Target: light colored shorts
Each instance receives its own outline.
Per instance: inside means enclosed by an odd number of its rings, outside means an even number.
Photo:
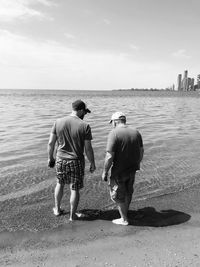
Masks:
[[[109,185],[110,187],[110,193],[111,199],[112,201],[117,203],[118,202],[122,203],[125,202],[125,197],[128,196],[132,196],[134,189],[133,191],[133,187],[135,179],[135,171],[134,171],[129,174],[124,175],[120,175],[120,177],[112,177],[111,176]]]
[[[61,184],[70,184],[72,190],[78,190],[82,188],[83,188],[84,171],[84,167],[82,162],[79,160],[68,160],[56,158],[56,166],[57,182]]]

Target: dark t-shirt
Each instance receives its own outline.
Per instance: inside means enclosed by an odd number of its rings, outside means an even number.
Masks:
[[[78,117],[76,116],[71,116],[71,115],[66,117],[58,119],[54,124],[52,129],[52,133],[57,135],[57,140],[58,144],[57,155],[58,157],[64,159],[77,159],[84,160],[84,141],[87,140],[92,140],[92,138],[91,129],[89,125]]]
[[[141,135],[138,131],[126,125],[118,127],[117,127],[112,130],[109,134],[108,139],[106,151],[109,152],[113,152],[115,153],[113,161],[113,165],[111,171],[111,176],[116,176],[120,175],[127,174],[132,171],[140,169],[140,148],[143,147],[143,143]]]

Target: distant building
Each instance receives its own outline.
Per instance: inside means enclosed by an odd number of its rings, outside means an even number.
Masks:
[[[197,89],[200,89],[200,74],[198,74],[197,77]]]
[[[188,77],[188,70],[185,70],[183,75],[183,79],[182,76],[182,74],[178,74],[177,81],[177,90],[180,91],[195,91],[196,89],[200,89],[200,74],[198,75],[197,76],[197,84],[195,84],[195,79],[193,78]]]
[[[188,71],[186,70],[184,71],[183,84],[183,91],[188,91]]]
[[[187,79],[186,87],[186,91],[189,91],[190,90],[191,78],[189,76]]]
[[[177,90],[180,91],[181,91],[182,87],[181,89],[182,78],[182,74],[180,74],[178,75],[177,84]]]
[[[194,83],[194,82],[195,81],[193,77],[191,80],[190,90],[193,91],[195,90]]]

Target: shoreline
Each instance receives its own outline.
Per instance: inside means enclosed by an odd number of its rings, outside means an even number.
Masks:
[[[111,221],[115,216],[118,217],[117,210],[100,211],[93,209],[84,211],[87,216],[83,220],[79,220],[69,223],[68,218],[68,212],[63,216],[57,217],[53,217],[50,207],[52,203],[39,203],[40,209],[31,211],[30,206],[29,209],[16,212],[15,216],[21,216],[21,221],[25,227],[27,219],[39,222],[44,230],[44,224],[51,221],[53,226],[52,229],[45,230],[29,231],[23,230],[10,232],[6,231],[0,232],[0,266],[69,266],[140,266],[198,266],[200,259],[200,246],[199,242],[200,234],[200,207],[199,209],[200,197],[199,195],[200,185],[195,186],[173,194],[161,196],[149,199],[131,202],[130,210],[131,224],[128,226],[121,226],[113,225]],[[26,217],[31,215],[31,218]]]

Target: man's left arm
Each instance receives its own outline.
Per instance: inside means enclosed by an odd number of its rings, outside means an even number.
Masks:
[[[85,151],[88,161],[89,159],[90,165],[90,172],[93,173],[96,169],[95,162],[94,153],[92,145],[91,140],[85,140]]]
[[[48,155],[48,166],[51,168],[53,168],[55,164],[54,153],[55,146],[57,139],[57,138],[56,134],[52,133],[51,132],[50,136],[47,149]]]
[[[139,154],[140,152],[139,158],[139,162],[141,162],[143,158],[144,153],[143,140],[141,134],[138,132],[139,143],[140,147]]]

